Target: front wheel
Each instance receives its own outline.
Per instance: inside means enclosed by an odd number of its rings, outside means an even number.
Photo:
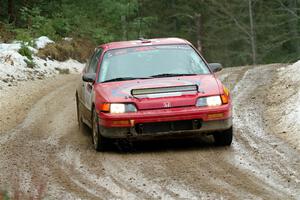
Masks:
[[[214,143],[218,146],[230,146],[232,142],[233,136],[233,129],[232,127],[224,131],[215,133],[213,135],[215,141]]]
[[[92,135],[94,147],[96,151],[104,151],[106,146],[108,142],[106,138],[105,138],[100,134],[99,127],[99,119],[97,114],[94,108],[93,110],[93,123],[92,130],[93,134]]]

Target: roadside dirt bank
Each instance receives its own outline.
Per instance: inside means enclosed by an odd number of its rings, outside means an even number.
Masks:
[[[35,103],[44,96],[50,91],[58,88],[63,86],[67,82],[74,82],[79,75],[73,75],[58,75],[54,77],[50,77],[42,80],[28,81],[17,82],[15,86],[8,87],[3,87],[0,91],[0,134],[13,128],[22,122]]]

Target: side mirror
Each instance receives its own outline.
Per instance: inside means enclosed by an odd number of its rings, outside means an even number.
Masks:
[[[92,83],[95,82],[96,78],[96,73],[85,73],[84,75],[83,73],[82,79],[84,82],[88,82]]]
[[[222,70],[223,68],[221,64],[219,63],[209,63],[209,66],[210,68],[214,73]]]

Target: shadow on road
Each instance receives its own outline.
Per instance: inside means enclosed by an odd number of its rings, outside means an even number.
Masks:
[[[163,138],[151,140],[139,141],[131,141],[123,139],[121,140],[112,140],[109,146],[107,147],[106,152],[115,153],[135,153],[154,152],[177,151],[203,150],[207,150],[213,148],[225,148],[223,147],[218,147],[213,144],[213,140],[212,136],[206,136],[200,135],[198,136],[192,136],[184,138]],[[86,137],[89,144],[92,147],[91,131],[89,127],[85,126],[81,130],[83,137]]]
[[[200,149],[207,149],[213,146],[213,140],[209,137],[194,136],[194,137],[185,138],[167,139],[154,140],[142,141],[129,141],[123,140],[115,142],[114,146],[117,147],[116,151],[123,153],[133,153],[154,152],[175,151],[184,151]]]

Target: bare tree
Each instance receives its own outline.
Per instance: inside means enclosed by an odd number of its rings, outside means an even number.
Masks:
[[[300,54],[299,37],[298,25],[300,16],[298,14],[298,9],[297,0],[287,0],[286,4],[286,6],[282,0],[278,0],[278,1],[283,9],[287,12],[288,12],[289,17],[288,24],[290,36],[290,39],[293,40],[293,45],[292,43],[293,49],[298,53],[296,54]]]
[[[248,9],[247,17],[249,20],[248,22],[244,20],[245,15],[243,12],[243,16],[240,16],[235,13],[237,12],[232,11],[231,5],[230,5],[226,2],[222,2],[215,0],[211,0],[212,5],[218,8],[221,12],[215,12],[215,14],[222,18],[226,17],[227,18],[233,22],[233,23],[236,27],[241,33],[242,34],[246,36],[246,39],[251,49],[251,53],[252,63],[253,65],[257,64],[257,50],[256,48],[257,44],[256,39],[256,35],[254,19],[254,10],[253,8],[254,0],[247,0],[241,1],[245,3],[244,4],[243,6]]]
[[[196,29],[196,40],[197,48],[200,53],[203,53],[202,40],[202,24],[201,15],[200,13],[196,13],[194,16],[195,23]]]
[[[251,41],[252,57],[252,61],[253,65],[256,65],[257,61],[257,57],[256,40],[256,34],[254,25],[253,10],[252,1],[254,0],[248,0],[249,17],[250,28],[250,32],[249,36]]]

